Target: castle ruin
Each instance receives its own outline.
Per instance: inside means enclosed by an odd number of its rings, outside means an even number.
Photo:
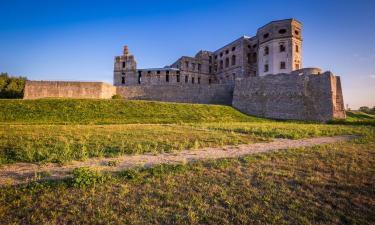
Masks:
[[[48,97],[95,98],[109,98],[115,94],[121,95],[126,99],[130,99],[231,105],[247,114],[278,119],[291,119],[325,121],[337,118],[345,118],[345,113],[340,78],[328,71],[323,73],[317,68],[302,68],[302,24],[293,18],[284,20],[273,21],[258,29],[254,37],[243,36],[215,51],[200,50],[194,57],[183,56],[170,65],[160,68],[137,69],[137,64],[134,56],[130,54],[127,46],[124,47],[123,55],[115,57],[114,70],[114,86],[98,82],[71,82],[31,81],[26,83],[24,99],[30,99]]]

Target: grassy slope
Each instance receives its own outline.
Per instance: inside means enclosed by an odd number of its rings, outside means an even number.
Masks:
[[[38,224],[43,223],[138,224],[341,224],[371,224],[375,216],[375,176],[375,160],[374,156],[375,142],[374,135],[353,142],[255,155],[239,159],[231,159],[196,163],[192,165],[168,166],[158,166],[153,168],[127,171],[115,177],[97,176],[105,183],[84,188],[73,187],[77,180],[48,184],[35,184],[15,188],[11,187],[0,189],[0,219],[4,223],[15,223]]]
[[[370,128],[338,125],[306,124],[299,122],[277,122],[245,115],[228,106],[165,103],[141,101],[102,100],[43,99],[41,100],[0,100],[3,106],[0,110],[0,165],[15,162],[68,162],[72,160],[82,160],[92,157],[106,157],[127,154],[151,152],[156,153],[174,150],[189,149],[201,147],[229,145],[252,143],[271,138],[286,138],[293,139],[322,136],[328,136],[344,134],[362,134],[372,132]],[[182,124],[189,121],[190,125]],[[135,125],[126,123],[140,123]],[[163,123],[158,125],[149,123]]]
[[[193,104],[169,103],[142,101],[104,100],[62,99],[42,99],[38,100],[0,100],[0,122],[6,123],[49,124],[118,124],[141,123],[186,123],[209,122],[239,122],[260,121],[263,119],[247,116],[228,106],[213,105]]]
[[[359,125],[368,125],[375,126],[375,115],[373,115],[358,111],[348,111],[347,113],[346,111],[347,118],[344,120],[335,120],[330,122],[330,123],[335,124],[340,124]]]

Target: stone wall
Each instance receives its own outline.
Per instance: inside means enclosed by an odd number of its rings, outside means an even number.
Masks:
[[[63,98],[91,98],[95,99],[99,98],[104,99],[108,99],[112,97],[116,92],[116,88],[109,84],[101,82],[76,82],[54,81],[27,81],[25,86],[24,95],[24,99],[31,99],[52,97]]]
[[[207,85],[175,85],[172,84],[168,85],[149,85],[129,86],[125,86],[117,87],[117,94],[122,95],[126,99],[143,100],[165,101],[170,102],[196,103],[207,104],[218,104],[231,105],[233,93],[233,87],[229,85],[221,85],[217,84]]]
[[[340,78],[328,72],[318,75],[303,75],[287,74],[269,75],[262,77],[252,77],[236,80],[232,105],[239,110],[247,114],[270,118],[279,119],[311,120],[318,121],[326,121],[335,118],[345,118],[344,103],[341,88]]]

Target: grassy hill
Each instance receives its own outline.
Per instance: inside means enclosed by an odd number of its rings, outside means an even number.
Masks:
[[[156,123],[185,123],[208,122],[241,122],[262,121],[259,118],[248,116],[228,106],[195,104],[170,103],[142,101],[106,100],[68,99],[40,99],[36,100],[0,100],[0,122],[4,123],[51,124],[105,124]]]
[[[368,125],[375,126],[375,115],[369,114],[359,111],[348,111],[346,112],[347,118],[344,120],[337,120],[331,121],[331,123],[336,124],[358,125]]]

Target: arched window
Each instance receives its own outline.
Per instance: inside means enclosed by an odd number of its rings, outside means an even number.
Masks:
[[[122,82],[120,83],[125,84],[125,77],[122,77]]]
[[[220,67],[218,68],[223,69],[223,60],[220,60]]]
[[[229,58],[226,58],[225,61],[225,66],[226,68],[229,67]]]
[[[299,46],[298,45],[294,46],[296,47],[296,52],[299,52]]]
[[[232,55],[232,60],[231,65],[233,65],[231,66],[236,65],[236,55]]]

